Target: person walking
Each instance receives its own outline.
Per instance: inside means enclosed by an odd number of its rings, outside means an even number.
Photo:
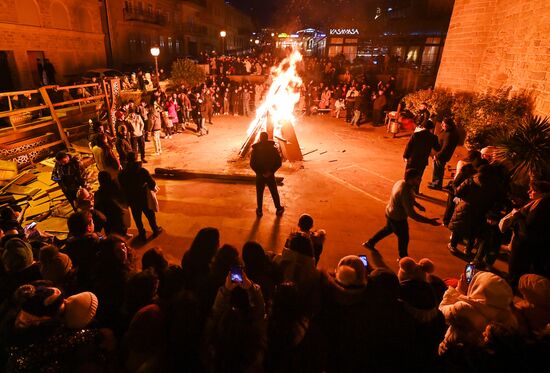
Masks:
[[[407,144],[404,152],[403,157],[406,162],[406,170],[410,169],[414,169],[418,170],[421,180],[428,161],[432,150],[439,151],[440,149],[438,138],[431,132],[434,127],[433,122],[429,121],[425,121],[423,126],[417,127]],[[419,190],[420,182],[415,188],[416,194],[419,194]]]
[[[392,233],[396,234],[398,238],[398,250],[399,258],[408,257],[409,228],[408,225],[408,217],[422,223],[430,224],[436,227],[440,225],[438,218],[428,218],[417,213],[414,208],[415,207],[424,212],[425,208],[415,201],[415,196],[414,189],[420,182],[420,174],[418,170],[414,169],[408,169],[405,174],[405,179],[397,181],[394,185],[392,189],[390,200],[386,207],[386,226],[381,229],[372,237],[362,244],[366,249],[375,250],[375,246],[378,242]]]
[[[282,163],[281,157],[279,151],[275,146],[275,142],[268,140],[268,132],[260,132],[259,141],[252,146],[250,165],[252,169],[256,174],[256,186],[257,204],[256,215],[260,218],[263,214],[262,210],[263,202],[263,196],[266,184],[268,186],[276,209],[276,215],[281,216],[284,212],[284,207],[281,205],[276,183],[275,172],[281,167]]]
[[[432,189],[441,190],[442,188],[446,162],[449,162],[459,142],[459,135],[454,122],[452,118],[445,118],[442,123],[442,130],[438,137],[439,139],[440,149],[434,156],[434,164],[432,182],[428,184],[428,188]]]
[[[148,205],[148,199],[147,192],[157,190],[157,186],[155,181],[148,172],[137,160],[136,153],[130,152],[127,156],[127,165],[119,174],[118,179],[124,194],[127,200],[139,234],[138,238],[144,242],[146,239],[146,232],[143,225],[142,218],[142,214],[145,215],[153,232],[153,238],[157,237],[164,229],[157,225],[156,216],[155,212]]]

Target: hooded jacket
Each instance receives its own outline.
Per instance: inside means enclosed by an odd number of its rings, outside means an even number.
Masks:
[[[490,272],[478,272],[474,276],[468,288],[466,295],[461,294],[458,290],[452,287],[448,288],[439,307],[445,317],[448,327],[444,339],[439,346],[439,355],[444,354],[450,346],[460,344],[480,345],[485,328],[489,323],[498,322],[513,330],[517,329],[517,320],[511,309],[511,305],[513,298],[513,291],[504,279]]]

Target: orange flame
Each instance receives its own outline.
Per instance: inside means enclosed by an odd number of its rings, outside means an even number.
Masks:
[[[273,124],[275,137],[280,130],[284,122],[290,122],[293,126],[295,123],[294,108],[300,99],[300,88],[302,84],[302,80],[297,73],[297,63],[303,59],[299,51],[293,50],[291,54],[280,62],[278,66],[273,66],[270,72],[272,82],[270,86],[263,102],[257,109],[255,118],[251,123],[246,133],[250,135],[258,125],[261,126],[262,131],[266,131],[267,122],[267,118],[270,117]]]

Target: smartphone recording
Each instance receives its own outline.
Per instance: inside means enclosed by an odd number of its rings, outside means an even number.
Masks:
[[[465,266],[465,278],[467,283],[470,284],[472,280],[475,273],[475,265],[470,263]]]
[[[361,260],[363,264],[365,267],[365,269],[368,265],[368,261],[366,255],[358,255],[358,256]]]
[[[232,266],[230,270],[230,276],[231,282],[235,283],[239,283],[239,284],[243,282],[243,277],[242,268],[239,266]]]

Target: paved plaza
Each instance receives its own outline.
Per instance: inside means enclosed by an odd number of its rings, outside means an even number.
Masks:
[[[193,180],[175,180],[158,178],[160,209],[158,220],[166,231],[159,237],[135,249],[139,255],[151,246],[161,246],[171,262],[179,263],[183,254],[200,228],[211,225],[221,231],[221,242],[231,244],[240,249],[246,240],[256,240],[269,250],[280,253],[287,235],[295,228],[299,216],[306,211],[315,218],[315,228],[327,230],[327,239],[319,267],[332,269],[344,255],[359,254],[365,250],[359,245],[385,224],[384,211],[393,183],[402,177],[404,170],[402,153],[409,136],[404,133],[395,138],[387,134],[384,127],[373,128],[369,123],[353,129],[342,120],[324,116],[299,117],[296,130],[304,158],[303,162],[285,162],[277,175],[284,177],[284,185],[279,187],[282,203],[287,208],[283,217],[277,217],[267,188],[264,198],[264,217],[255,218],[255,189],[253,184],[240,184],[201,179]],[[149,156],[146,166],[152,174],[157,167],[172,167],[189,171],[252,174],[247,161],[237,157],[251,118],[227,116],[217,116],[209,127],[209,135],[200,137],[189,131],[163,141],[163,154],[157,157]],[[442,277],[455,277],[463,268],[465,261],[450,254],[446,247],[449,235],[448,229],[418,223],[410,220],[410,234],[409,255],[417,259],[428,256],[436,263],[436,274]],[[446,193],[425,188],[431,174],[431,166],[426,170],[421,190],[430,200],[419,200],[427,209],[426,215],[430,217],[442,217]],[[392,235],[377,245],[385,260],[393,269],[397,268],[397,238]],[[455,164],[464,150],[459,148],[450,164]],[[506,263],[498,261],[495,268],[503,270],[507,268]]]

